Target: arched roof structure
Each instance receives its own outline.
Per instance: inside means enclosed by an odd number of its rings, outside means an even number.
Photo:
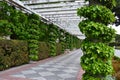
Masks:
[[[7,0],[10,2],[20,6],[24,8],[22,9],[26,9],[26,10],[31,12],[31,11],[39,15],[48,21],[54,24],[55,24],[62,29],[63,29],[71,34],[76,36],[80,38],[84,38],[84,36],[80,31],[78,27],[79,22],[83,19],[77,16],[77,8],[81,7],[88,4],[89,3],[85,3],[84,0],[20,0],[22,1],[16,0]]]

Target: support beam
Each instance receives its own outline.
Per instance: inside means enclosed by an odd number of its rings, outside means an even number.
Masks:
[[[35,11],[38,13],[42,15],[48,15],[61,14],[77,14],[77,11],[67,11],[63,12],[65,11],[61,12],[60,11],[58,12],[52,12],[46,13],[42,13]]]
[[[40,4],[53,3],[66,2],[75,2],[75,0],[29,0],[25,1],[21,1],[25,4],[27,5],[30,4],[28,5],[33,4]],[[78,2],[82,2],[81,3],[85,1],[81,0]]]
[[[60,8],[55,8],[45,9],[47,8],[43,9],[33,9],[34,11],[42,13],[51,12],[66,11],[73,11],[77,10],[78,7],[70,7],[62,8],[64,7]]]
[[[68,3],[57,3],[51,4],[47,4],[33,5],[26,5],[28,6],[32,9],[46,9],[55,8],[59,8],[72,7],[73,6],[80,7],[84,5],[85,5],[85,3],[81,3],[72,2]]]

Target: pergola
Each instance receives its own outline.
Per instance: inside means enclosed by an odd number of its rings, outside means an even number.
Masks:
[[[23,1],[15,0],[8,0],[8,2],[13,3],[14,3],[14,5],[18,6],[27,11],[32,12],[37,14],[43,18],[43,22],[45,19],[48,23],[52,23],[56,25],[62,29],[70,33],[71,34],[76,36],[82,39],[85,37],[80,31],[78,27],[79,22],[84,18],[82,18],[78,17],[77,14],[77,8],[84,6],[82,5],[86,5],[89,3],[85,3],[84,0],[23,0],[25,1],[21,0]]]

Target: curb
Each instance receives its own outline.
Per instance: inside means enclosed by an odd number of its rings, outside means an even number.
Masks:
[[[77,76],[77,80],[82,80],[82,76],[85,72],[85,70],[84,72],[82,68],[80,68],[80,69]]]

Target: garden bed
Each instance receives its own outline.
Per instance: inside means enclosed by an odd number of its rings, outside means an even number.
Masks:
[[[114,75],[116,78],[116,80],[120,80],[120,58],[116,57],[115,56],[112,62],[114,70]]]

